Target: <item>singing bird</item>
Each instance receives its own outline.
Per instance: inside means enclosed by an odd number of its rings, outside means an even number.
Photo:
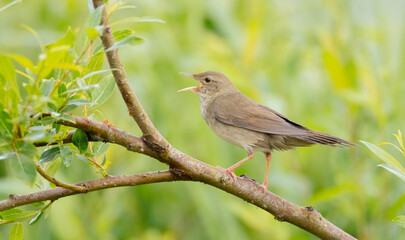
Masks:
[[[219,72],[209,71],[196,74],[180,72],[198,81],[198,85],[177,91],[190,91],[194,92],[199,96],[201,104],[201,113],[208,126],[221,138],[226,141],[243,148],[247,151],[248,156],[239,162],[224,170],[230,174],[235,179],[234,169],[253,157],[255,151],[260,151],[265,154],[267,162],[265,178],[262,186],[267,188],[268,178],[268,174],[271,158],[271,152],[274,150],[287,150],[292,148],[317,144],[347,147],[356,145],[348,141],[319,132],[311,130],[301,125],[291,121],[279,113],[267,107],[258,104],[240,92],[225,75]]]

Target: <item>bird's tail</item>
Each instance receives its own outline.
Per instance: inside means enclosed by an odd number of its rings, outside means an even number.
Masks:
[[[349,147],[356,146],[356,144],[350,142],[327,134],[311,130],[310,130],[306,133],[308,134],[297,136],[298,139],[306,141],[310,143],[317,144],[328,145],[342,147]]]

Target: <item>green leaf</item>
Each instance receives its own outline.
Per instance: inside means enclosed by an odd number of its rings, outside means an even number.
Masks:
[[[64,113],[71,111],[79,106],[80,106],[88,104],[93,104],[93,102],[83,99],[75,99],[68,101],[67,105],[59,112]]]
[[[86,29],[91,28],[93,28],[100,25],[101,23],[102,13],[104,8],[104,4],[93,11],[88,17],[85,23],[85,27]]]
[[[65,83],[63,81],[58,87],[58,96],[62,98],[66,98],[67,96],[67,88]]]
[[[25,155],[31,159],[32,160],[34,159],[37,153],[37,149],[32,143],[24,142],[24,143],[20,149],[19,148],[19,152]]]
[[[155,18],[149,17],[128,17],[114,22],[112,25],[119,25],[131,23],[144,22],[149,22],[162,23],[166,23],[163,20]]]
[[[16,72],[13,64],[9,57],[0,54],[0,86],[4,86],[4,90],[12,90],[16,93],[18,98],[20,98],[19,89],[16,79]]]
[[[22,210],[13,208],[11,209],[5,210],[1,212],[0,211],[0,215],[1,219],[5,220],[10,221],[14,220],[14,216],[21,213],[22,212],[24,211]]]
[[[9,3],[4,6],[3,5],[0,9],[0,13],[1,12],[5,10],[13,5],[14,5],[21,2],[23,0],[16,0],[14,1],[13,1]]]
[[[87,36],[91,39],[93,39],[97,38],[97,37],[102,35],[104,30],[104,26],[100,25],[92,28],[87,28],[86,31]]]
[[[29,224],[32,225],[39,221],[42,216],[43,216],[44,212],[42,211],[38,213],[34,218],[30,220]]]
[[[398,216],[394,218],[393,221],[400,226],[400,227],[405,228],[405,216]]]
[[[94,103],[85,99],[74,99],[69,101],[68,101],[67,105],[81,106],[84,105],[88,104],[92,104]]]
[[[113,33],[114,42],[117,42],[130,36],[134,35],[135,31],[134,31],[130,29],[120,29],[122,30],[118,30],[114,32]]]
[[[23,139],[26,141],[33,142],[41,140],[45,138],[46,137],[46,133],[43,131],[31,131],[31,132],[25,135]]]
[[[99,33],[96,28],[88,28],[87,30],[86,28],[86,32],[87,36],[91,39],[94,39],[98,37]]]
[[[90,107],[94,109],[98,107],[108,100],[112,95],[114,90],[115,85],[115,81],[113,77],[109,76],[104,78],[99,82],[99,87],[94,89],[93,90],[91,96],[92,94],[92,100],[95,104]]]
[[[37,214],[39,212],[37,211],[25,211],[18,209],[9,209],[0,213],[0,215],[3,220],[10,221],[23,221],[27,219],[31,218]]]
[[[50,163],[47,168],[46,171],[48,175],[53,177],[59,169],[61,165],[62,160],[59,158],[57,158],[57,159],[51,162]]]
[[[51,161],[60,156],[60,147],[58,146],[45,150],[41,155],[40,158],[40,162],[47,162]]]
[[[105,167],[103,166],[105,166],[107,162],[106,158],[106,154],[104,154],[102,159],[101,166]]]
[[[390,154],[381,148],[371,143],[364,141],[359,141],[361,142],[367,146],[372,152],[389,165],[393,166],[400,171],[400,172],[405,173],[405,168],[401,165],[399,161],[397,160]]]
[[[17,153],[10,158],[9,165],[11,170],[16,177],[32,185],[35,180],[36,176],[36,169],[34,165],[32,160],[27,155],[19,153]]]
[[[64,163],[65,167],[69,167],[72,161],[74,156],[72,150],[69,146],[64,145],[60,147],[60,154],[62,159],[63,165]]]
[[[86,85],[78,88],[67,90],[65,93],[64,91],[64,95],[66,93],[71,93],[76,92],[83,91],[98,87],[98,85],[96,84],[92,85]]]
[[[77,159],[78,159],[84,162],[89,163],[89,160],[85,157],[77,153],[75,155]]]
[[[23,56],[19,55],[9,54],[11,55],[7,55],[16,61],[23,67],[26,69],[28,69],[32,72],[34,72],[35,71],[34,66],[34,64],[27,58]]]
[[[6,142],[10,142],[12,139],[13,126],[11,118],[9,114],[3,110],[3,107],[0,103],[0,139],[4,139]]]
[[[93,1],[92,0],[88,0],[88,6],[90,13],[93,13],[95,9],[94,10]]]
[[[76,130],[72,137],[72,143],[78,148],[80,153],[83,153],[87,151],[88,145],[88,139],[87,134],[83,131],[79,129],[76,129]]]
[[[11,157],[11,156],[15,155],[15,152],[13,151],[5,153],[1,155],[0,156],[0,160],[4,160]]]
[[[20,240],[22,239],[22,235],[23,231],[22,228],[22,224],[20,223],[15,223],[11,229],[10,232],[9,239],[12,240]]]
[[[88,64],[85,69],[85,72],[84,72],[86,75],[92,72],[100,71],[103,65],[104,57],[104,52],[102,51],[97,53],[91,57]],[[99,75],[95,74],[97,75],[90,76],[88,79],[88,83],[91,84],[97,83],[99,79]]]
[[[405,156],[405,147],[403,141],[402,134],[400,130],[398,130],[398,134],[394,134],[394,135],[397,139],[398,142],[400,146],[400,150],[403,155]]]
[[[52,79],[44,79],[42,80],[40,88],[42,95],[47,96],[51,93],[51,92],[53,88],[55,79],[54,81],[53,77]]]
[[[106,50],[106,52],[114,50],[122,46],[129,45],[135,46],[136,45],[142,44],[145,40],[144,38],[136,36],[130,36],[128,37],[123,39],[117,42],[112,46]]]
[[[95,156],[101,155],[102,154],[108,149],[109,145],[109,143],[99,142],[94,142],[92,145],[92,151]]]
[[[103,69],[105,70],[100,70],[92,72],[89,73],[82,77],[82,79],[85,79],[97,74],[99,74],[104,72],[108,72],[111,70],[109,69]]]
[[[74,117],[68,114],[63,113],[60,117],[61,120],[68,121],[74,123],[76,123],[74,118],[72,118]]]
[[[44,126],[38,125],[40,126],[35,126],[29,127],[29,129],[27,130],[32,131],[43,131],[51,129],[51,126]]]
[[[401,178],[401,180],[405,181],[405,172],[403,172],[399,169],[393,165],[385,164],[379,164],[378,166],[386,169],[387,170],[400,178]]]

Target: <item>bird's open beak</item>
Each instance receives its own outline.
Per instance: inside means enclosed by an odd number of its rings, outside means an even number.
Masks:
[[[188,91],[197,92],[199,87],[200,87],[200,83],[198,86],[190,87],[179,90],[176,92]],[[179,73],[190,77],[194,79],[194,77],[192,73],[181,72]]]

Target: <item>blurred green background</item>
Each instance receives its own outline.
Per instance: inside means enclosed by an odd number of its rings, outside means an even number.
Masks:
[[[132,23],[121,25],[133,29],[148,40],[140,46],[120,48],[120,55],[132,86],[150,117],[162,134],[177,148],[192,156],[215,166],[228,167],[246,156],[244,150],[222,141],[206,125],[200,114],[198,97],[190,93],[175,93],[179,89],[194,85],[193,81],[177,73],[182,71],[195,73],[210,70],[220,71],[227,75],[240,90],[253,99],[278,111],[292,120],[311,128],[353,141],[364,140],[375,143],[386,141],[394,142],[393,134],[404,127],[405,79],[405,2],[400,0],[292,1],[253,1],[144,0],[127,2],[138,8],[117,11],[112,17],[112,22],[132,16],[150,16],[162,19],[165,23]],[[294,225],[275,221],[271,215],[235,197],[204,184],[189,182],[176,182],[107,190],[60,199],[53,204],[49,216],[32,226],[24,222],[24,239],[302,239],[317,239]],[[274,153],[269,179],[269,189],[276,194],[298,205],[313,206],[334,224],[360,239],[400,239],[405,237],[405,231],[390,220],[397,215],[404,214],[405,186],[397,177],[376,166],[380,162],[362,144],[356,148],[347,149],[318,146]],[[79,29],[88,15],[87,1],[72,0],[58,1],[35,0],[21,2],[0,13],[0,52],[24,55],[36,63],[40,50],[37,41],[21,24],[27,25],[37,31],[44,44],[56,41],[70,27]],[[155,160],[138,154],[127,152],[123,147],[113,146],[107,151],[111,164],[108,170],[111,175],[125,175],[168,168]],[[128,113],[116,88],[114,96],[100,108],[107,120],[115,126],[140,136],[140,132]],[[4,200],[10,193],[22,194],[34,191],[20,182],[6,170],[4,162],[0,161],[0,194]],[[99,177],[92,168],[80,162],[73,162],[72,167],[59,171],[58,177],[68,182],[76,182]],[[257,154],[255,158],[238,168],[236,172],[263,181],[265,161],[263,154]],[[11,225],[0,226],[0,239],[7,239]],[[0,7],[12,2],[1,0]]]

